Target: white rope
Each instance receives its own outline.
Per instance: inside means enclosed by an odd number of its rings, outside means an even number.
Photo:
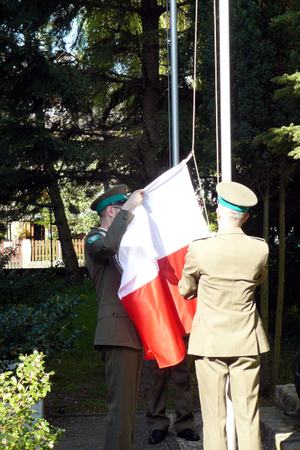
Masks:
[[[171,169],[172,163],[172,158],[171,137],[171,101],[170,97],[171,93],[170,78],[170,47],[169,26],[169,22],[170,24],[169,15],[169,4],[168,0],[166,0],[166,30],[167,34],[166,38],[167,54],[167,68],[168,90],[168,126],[169,140],[168,138],[169,146],[169,166]]]
[[[198,28],[198,0],[195,3],[195,23],[194,46],[194,62],[193,85],[193,105],[192,128],[192,147],[191,154],[192,154],[196,171],[199,188],[205,214],[206,221],[209,227],[209,220],[206,205],[204,193],[199,173],[196,159],[195,154],[195,131],[196,109],[196,79],[197,71],[196,67],[197,61],[197,50]]]

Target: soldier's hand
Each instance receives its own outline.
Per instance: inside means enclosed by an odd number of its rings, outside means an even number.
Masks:
[[[144,191],[142,188],[141,190],[137,190],[132,193],[128,199],[124,204],[122,208],[128,211],[131,211],[136,207],[142,204],[144,197]]]

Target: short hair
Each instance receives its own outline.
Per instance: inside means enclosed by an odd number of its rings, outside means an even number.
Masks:
[[[106,209],[108,208],[106,206],[104,209],[100,211],[98,215],[99,215],[100,221],[105,217],[107,213]],[[111,205],[106,205],[109,206]]]
[[[234,210],[223,205],[219,203],[218,206],[218,207],[221,212],[222,216],[225,216],[226,219],[235,222],[243,222],[246,212],[245,212]]]

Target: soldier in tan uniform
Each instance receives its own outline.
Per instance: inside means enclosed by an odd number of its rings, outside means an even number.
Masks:
[[[120,285],[122,270],[117,257],[119,245],[128,225],[134,217],[131,211],[143,202],[144,190],[135,191],[128,199],[125,185],[119,185],[107,191],[95,200],[91,206],[92,210],[96,210],[100,216],[101,226],[90,231],[86,238],[85,245],[85,259],[98,299],[98,317],[94,343],[94,347],[99,350],[102,359],[105,363],[106,377],[108,388],[107,404],[108,410],[104,450],[131,450],[133,446],[133,439],[142,354],[142,344],[134,324],[125,309],[118,296],[118,290]]]
[[[240,184],[232,182],[223,182],[218,185],[219,202],[217,213],[219,229],[216,236],[192,242],[186,256],[186,261],[179,287],[181,294],[187,299],[198,297],[197,308],[190,337],[188,353],[196,356],[196,369],[203,420],[204,450],[227,450],[226,421],[226,403],[225,388],[227,376],[229,376],[238,440],[239,450],[261,450],[261,441],[258,404],[259,396],[259,386],[260,354],[268,351],[269,347],[256,306],[254,296],[255,289],[265,278],[268,255],[268,246],[263,239],[251,237],[244,234],[241,227],[248,218],[248,209],[257,203],[257,198],[251,190]]]

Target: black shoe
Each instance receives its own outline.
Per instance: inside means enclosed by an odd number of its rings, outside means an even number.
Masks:
[[[200,440],[200,436],[196,433],[190,428],[187,428],[181,431],[182,432],[177,433],[177,437],[182,438],[188,441],[198,441]]]
[[[165,437],[168,433],[168,431],[162,430],[154,430],[151,434],[148,440],[148,443],[152,445],[153,444],[158,444],[163,441]]]
[[[300,408],[298,411],[289,413],[290,412],[284,412],[284,415],[298,419],[300,419]]]

